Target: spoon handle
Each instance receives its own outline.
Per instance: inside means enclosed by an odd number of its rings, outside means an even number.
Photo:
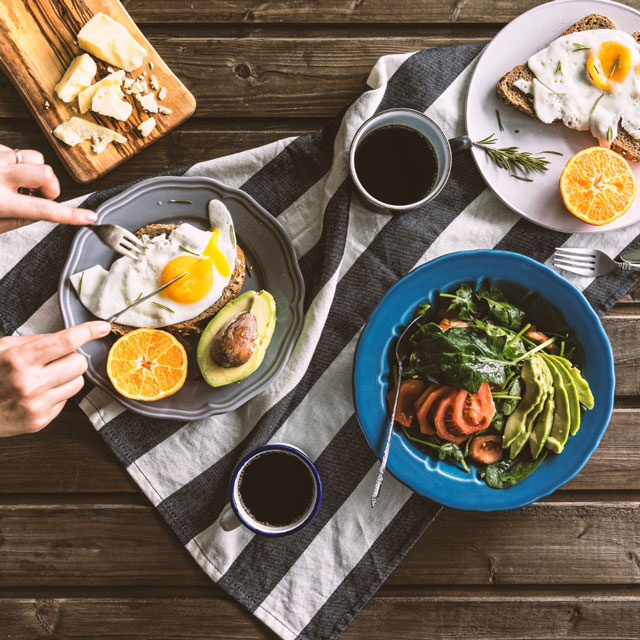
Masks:
[[[380,463],[378,474],[371,498],[371,506],[374,508],[378,499],[383,481],[388,459],[393,431],[400,388],[400,382],[402,378],[402,363],[399,361],[398,370],[398,382],[396,386],[393,408],[387,430],[385,447],[382,459]]]

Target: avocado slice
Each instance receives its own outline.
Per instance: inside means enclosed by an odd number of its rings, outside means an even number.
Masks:
[[[249,290],[227,303],[213,318],[204,329],[197,346],[197,361],[203,377],[207,383],[213,387],[219,387],[243,380],[255,371],[261,364],[274,331],[276,320],[276,306],[273,297],[265,290],[258,292]],[[248,360],[242,365],[226,368],[220,366],[214,362],[211,356],[211,345],[217,333],[232,319],[239,314],[246,311],[250,312],[256,319],[256,338],[254,350]]]
[[[545,403],[543,410],[536,422],[529,439],[531,454],[534,460],[538,457],[543,449],[550,434],[553,422],[555,411],[555,395],[553,385],[551,385]],[[552,377],[550,371],[548,376]]]
[[[570,432],[572,436],[580,429],[581,411],[579,402],[578,393],[573,382],[573,378],[565,366],[565,365],[555,359],[554,363],[562,378],[567,394],[569,404],[570,424]]]
[[[532,365],[540,369],[541,375],[540,382],[542,389],[542,393],[536,405],[526,417],[524,427],[512,443],[510,449],[510,458],[513,459],[518,455],[530,437],[538,418],[542,414],[547,402],[547,398],[552,392],[552,378],[549,370],[543,359],[539,355],[532,356]]]
[[[544,446],[556,453],[561,453],[568,438],[571,424],[569,401],[563,379],[558,369],[554,360],[546,357],[547,364],[552,376],[553,380],[555,408],[551,430]]]
[[[571,376],[578,395],[579,402],[588,409],[593,409],[595,403],[593,395],[587,382],[582,376],[578,368],[573,365],[569,359],[560,356],[550,355],[550,357],[562,363],[569,372]]]
[[[517,438],[522,437],[527,428],[527,420],[531,414],[537,410],[544,397],[545,389],[544,371],[540,365],[541,359],[535,356],[524,363],[521,373],[521,377],[525,384],[525,391],[515,410],[508,418],[505,427],[503,439],[503,448],[509,447]]]

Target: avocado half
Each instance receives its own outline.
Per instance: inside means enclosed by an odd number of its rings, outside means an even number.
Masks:
[[[243,380],[255,371],[262,362],[273,334],[276,322],[276,308],[275,301],[271,294],[263,290],[259,292],[249,290],[227,303],[212,319],[203,331],[197,346],[197,362],[203,377],[210,386],[217,387],[226,385]],[[214,362],[211,357],[211,347],[213,339],[223,326],[236,315],[249,310],[255,318],[257,326],[256,346],[249,360],[240,366],[227,368],[221,367]]]

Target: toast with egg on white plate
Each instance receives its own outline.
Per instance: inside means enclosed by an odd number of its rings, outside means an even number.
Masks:
[[[579,130],[590,130],[602,146],[609,147],[631,161],[640,161],[640,31],[631,35],[621,30],[606,16],[591,14],[574,24],[549,45],[503,76],[496,86],[498,96],[505,102],[525,113],[546,123],[561,121],[568,127]]]
[[[211,200],[208,206],[210,231],[201,230],[188,223],[178,225],[150,224],[137,231],[137,235],[143,240],[143,251],[137,260],[124,256],[115,260],[107,271],[99,264],[70,276],[70,281],[83,305],[97,317],[105,319],[184,272],[188,274],[166,289],[122,314],[112,326],[114,333],[121,335],[140,327],[160,328],[180,336],[201,333],[208,322],[222,307],[239,294],[244,281],[246,264],[243,250],[238,246],[231,214],[220,200]]]

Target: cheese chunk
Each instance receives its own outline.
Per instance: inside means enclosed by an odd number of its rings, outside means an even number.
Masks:
[[[139,124],[137,128],[143,137],[147,137],[152,131],[156,127],[156,123],[155,118],[151,117]]]
[[[159,90],[158,95],[158,100],[164,100],[167,94],[167,91],[165,87],[163,87]]]
[[[54,136],[71,147],[86,140],[90,140],[92,145],[92,150],[96,153],[101,153],[111,141],[115,141],[119,143],[123,143],[128,142],[126,138],[115,131],[78,117],[72,117],[71,119],[60,124],[53,131]]]
[[[90,55],[86,54],[82,54],[74,59],[59,82],[56,85],[54,89],[59,98],[66,103],[72,102],[78,95],[83,90],[90,86],[97,71],[96,63]]]
[[[124,97],[119,87],[124,77],[124,71],[119,71],[107,76],[98,82],[88,87],[78,95],[78,105],[80,113],[84,114],[91,108],[93,98],[98,90],[104,87],[109,87],[116,88],[120,93],[119,97]]]
[[[122,99],[122,93],[119,88],[109,87],[105,87],[99,88],[93,96],[91,110],[102,115],[111,117],[123,121],[127,120],[131,114],[132,110],[132,105],[128,102]]]
[[[147,52],[131,35],[126,28],[103,13],[98,13],[85,24],[78,34],[77,39],[80,47],[102,60],[108,63],[130,72],[142,65],[143,59]]]
[[[144,110],[151,113],[158,113],[158,105],[152,93],[148,93],[144,95],[136,94],[136,98]]]

